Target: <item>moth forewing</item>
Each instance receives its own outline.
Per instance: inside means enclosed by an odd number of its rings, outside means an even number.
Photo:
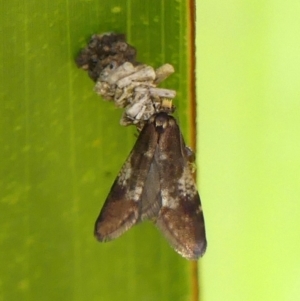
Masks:
[[[196,187],[191,170],[185,143],[175,119],[168,115],[168,120],[167,125],[164,130],[160,135],[158,146],[159,152],[156,152],[155,159],[159,167],[159,171],[162,207],[157,218],[156,223],[175,250],[185,258],[195,260],[204,254],[206,247],[206,238],[204,224],[204,219],[199,196]]]
[[[145,184],[147,184],[147,179],[157,143],[157,136],[152,124],[146,124],[138,138],[133,149],[121,169],[111,189],[109,194],[97,219],[95,225],[94,234],[99,241],[108,241],[118,237],[135,224],[141,220],[141,214],[143,209],[141,201]]]
[[[156,223],[173,248],[184,257],[191,260],[196,260],[204,254],[206,249],[206,242],[203,216],[202,211],[198,206],[195,206],[191,203],[183,201],[177,208],[170,208],[163,205]],[[196,205],[196,198],[195,200],[194,204]]]

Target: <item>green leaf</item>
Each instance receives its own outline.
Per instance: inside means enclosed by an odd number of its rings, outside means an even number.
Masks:
[[[176,72],[164,85],[178,91],[175,102],[184,134],[186,134],[188,98],[187,85],[187,9],[185,1],[132,1],[112,0],[68,1],[14,1],[2,2],[1,8],[0,33],[2,42],[0,47],[1,69],[0,82],[1,104],[1,155],[0,241],[1,247],[0,300],[187,300],[191,294],[189,290],[189,263],[172,250],[162,236],[150,222],[137,226],[115,241],[105,244],[97,243],[93,236],[94,222],[120,168],[134,144],[136,131],[133,127],[125,128],[118,125],[121,113],[112,103],[105,102],[93,92],[93,83],[82,70],[77,69],[74,62],[76,56],[92,34],[113,31],[127,34],[129,42],[137,48],[139,61],[158,67],[167,62],[174,65]]]

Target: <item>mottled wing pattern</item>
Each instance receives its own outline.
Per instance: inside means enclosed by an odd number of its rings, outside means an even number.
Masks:
[[[118,237],[135,224],[140,221],[142,213],[142,203],[141,201],[145,185],[147,185],[147,179],[155,151],[157,143],[158,136],[153,127],[153,124],[147,124],[142,130],[134,147],[119,173],[113,185],[101,211],[96,221],[94,233],[96,237],[99,241],[108,241]]]
[[[177,252],[187,259],[195,260],[204,254],[206,247],[206,239],[203,214],[199,197],[192,173],[191,160],[193,153],[187,148],[175,119],[166,113],[160,112],[152,116],[144,127],[134,147],[114,183],[96,222],[95,227],[95,235],[99,241],[106,241],[116,238],[138,222],[147,219],[153,220]]]
[[[161,209],[157,218],[156,224],[176,251],[185,258],[195,260],[204,254],[207,244],[204,223],[204,219],[200,199],[193,177],[189,160],[190,154],[190,150],[186,148],[184,141],[179,128],[174,118],[165,114],[161,123],[165,124],[164,128],[159,138],[157,149],[154,156],[154,160],[159,168],[159,173],[161,196]]]

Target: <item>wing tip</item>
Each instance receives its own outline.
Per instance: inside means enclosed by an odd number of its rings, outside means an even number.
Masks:
[[[128,202],[128,204],[123,204],[122,208],[118,208],[121,210],[114,210],[113,204],[109,204],[108,206],[103,208],[100,214],[95,223],[94,231],[94,235],[97,240],[101,242],[106,242],[114,239],[120,236],[138,222],[138,218],[139,214],[138,212],[138,208],[134,202]],[[109,206],[112,205],[112,207]]]

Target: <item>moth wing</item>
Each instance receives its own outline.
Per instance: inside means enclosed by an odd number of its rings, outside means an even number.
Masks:
[[[146,124],[139,136],[134,147],[119,173],[115,181],[96,221],[95,225],[94,234],[99,241],[108,241],[117,238],[135,224],[141,220],[142,205],[141,201],[145,184],[154,154],[157,143],[157,136],[152,124]]]
[[[160,168],[159,172],[161,192],[161,200],[162,206],[157,218],[156,224],[174,249],[180,254],[187,259],[196,260],[204,254],[207,246],[203,214],[200,199],[193,177],[190,164],[188,161],[190,155],[187,150],[178,126],[173,118],[169,116],[169,125],[159,139],[159,146],[154,158]]]
[[[141,200],[142,209],[141,216],[141,220],[155,220],[161,208],[161,198],[160,194],[161,192],[159,174],[159,167],[154,159],[151,163],[149,171],[146,180]]]
[[[186,196],[185,198],[181,196],[177,206],[172,207],[168,205],[162,207],[159,215],[156,224],[174,249],[185,258],[192,260],[196,260],[204,254],[206,249],[207,244],[205,235],[204,220],[202,209],[200,203],[200,199],[198,193],[192,197]],[[170,197],[168,201],[173,201]]]

